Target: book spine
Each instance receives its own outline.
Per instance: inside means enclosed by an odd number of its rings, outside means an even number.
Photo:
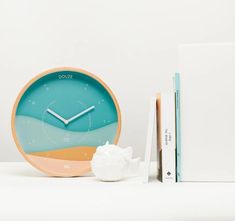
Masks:
[[[162,167],[162,182],[167,183],[175,183],[176,181],[176,149],[175,128],[175,93],[171,93],[161,94],[161,135]]]
[[[174,81],[175,85],[175,102],[176,120],[176,181],[179,182],[181,181],[181,134],[180,117],[180,75],[179,73],[175,73]]]

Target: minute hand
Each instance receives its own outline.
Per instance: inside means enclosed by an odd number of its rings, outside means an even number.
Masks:
[[[95,110],[95,106],[92,106],[88,108],[74,116],[67,120],[68,124],[69,123],[76,119],[89,112],[93,110],[94,108]]]

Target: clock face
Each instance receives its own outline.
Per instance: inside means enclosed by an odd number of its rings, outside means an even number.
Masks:
[[[97,147],[106,143],[107,141],[111,143],[117,143],[120,132],[121,123],[119,107],[115,98],[111,91],[103,82],[93,75],[85,71],[76,69],[66,68],[49,70],[40,75],[27,84],[18,97],[14,107],[12,124],[14,138],[19,149],[30,163],[47,174],[57,176],[78,176],[90,171],[90,161]]]

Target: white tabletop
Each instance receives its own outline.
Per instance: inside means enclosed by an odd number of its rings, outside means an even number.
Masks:
[[[163,184],[154,180],[147,184],[143,184],[141,176],[124,180],[120,182],[99,182],[95,177],[65,178],[53,178],[45,176],[26,163],[0,163],[0,221],[12,220],[33,221],[53,220],[80,221],[92,220],[111,221],[135,221],[163,221],[167,220],[182,221],[191,220],[195,221],[200,220],[212,221],[221,220],[235,220],[235,183],[191,183]],[[155,173],[154,166],[152,166],[152,173]]]

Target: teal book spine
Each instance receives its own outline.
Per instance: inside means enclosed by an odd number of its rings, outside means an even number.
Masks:
[[[179,182],[181,181],[181,128],[180,121],[181,123],[180,110],[180,75],[179,73],[175,73],[174,81],[175,85],[175,101],[176,119],[176,181]]]

